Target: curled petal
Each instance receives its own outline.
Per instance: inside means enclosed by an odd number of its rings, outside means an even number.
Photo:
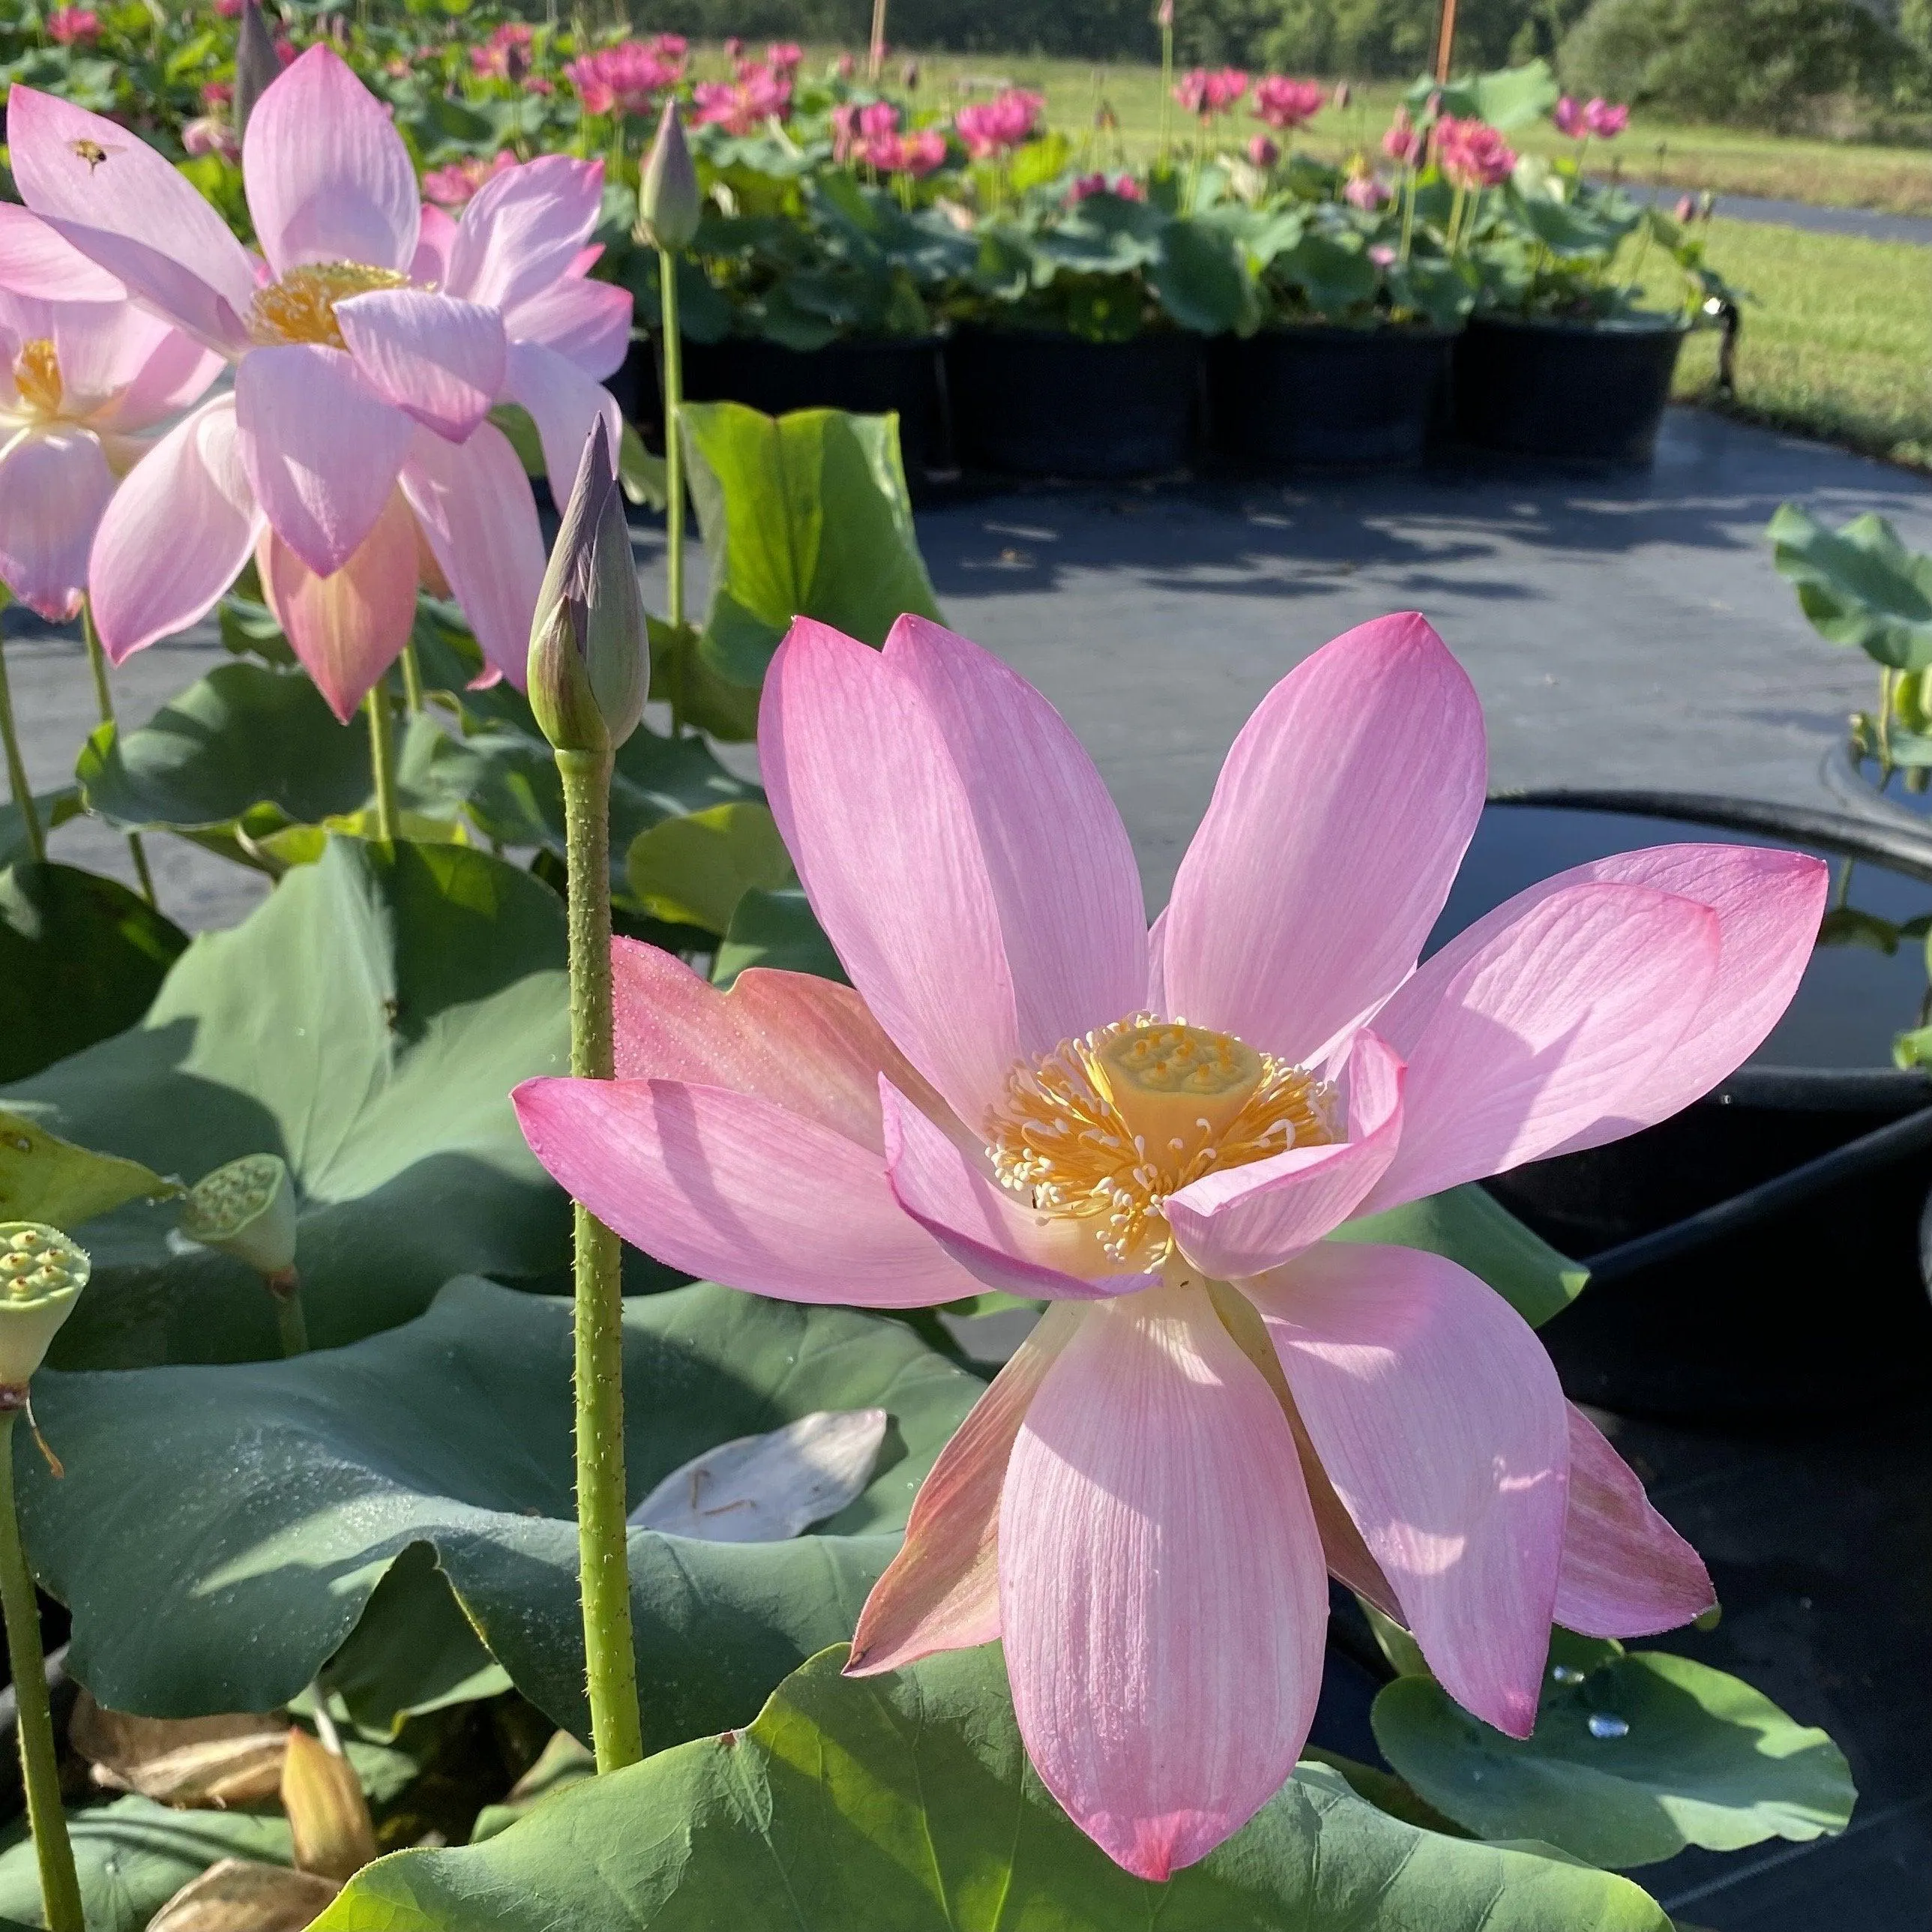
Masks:
[[[0,288],[14,295],[53,302],[121,302],[127,299],[125,286],[26,208],[9,203],[0,203]]]
[[[903,1667],[924,1656],[992,1641],[1000,1635],[997,1550],[1000,1493],[1012,1443],[1039,1384],[1079,1324],[1082,1312],[1075,1304],[1056,1303],[1047,1310],[940,1453],[914,1502],[902,1547],[869,1594],[857,1625],[844,1675],[869,1676]]]
[[[449,254],[455,242],[457,222],[442,208],[426,202],[422,206],[417,248],[409,270],[410,280],[420,287],[434,290],[444,289],[446,281]]]
[[[568,278],[556,282],[505,314],[505,327],[512,339],[538,344],[565,358],[588,377],[600,381],[617,370],[628,350],[634,302],[630,290],[607,282]]]
[[[1326,1636],[1327,1588],[1322,1547],[1284,1412],[1261,1373],[1229,1337],[1200,1288],[1180,1286],[1090,1306],[1029,1404],[1009,1460],[998,1528],[1000,1625],[1018,1725],[1032,1764],[1077,1824],[1130,1872],[1156,1882],[1203,1856],[1241,1826],[1291,1774],[1313,1714]]]
[[[1264,699],[1232,746],[1207,814],[1180,866],[1165,921],[1161,970],[1170,1010],[1198,1024],[1232,1032],[1294,1064],[1309,1064],[1330,1040],[1382,1000],[1408,974],[1445,898],[1484,802],[1486,758],[1480,708],[1472,685],[1432,627],[1408,613],[1366,624],[1334,640],[1289,674]]]
[[[893,1202],[878,1156],[833,1130],[757,1096],[669,1081],[604,1081],[552,1078],[525,1082],[512,1096],[525,1137],[538,1159],[566,1190],[634,1246],[685,1271],[778,1299],[886,1307],[931,1306],[978,1292],[979,1282],[952,1262]]]
[[[50,622],[64,622],[78,610],[91,545],[115,484],[98,438],[83,430],[56,428],[45,433],[20,432],[0,452],[0,578],[17,597]]]
[[[621,442],[622,418],[613,396],[566,357],[538,344],[518,340],[509,344],[506,361],[506,380],[510,396],[530,413],[538,430],[553,495],[560,502],[567,500],[594,424],[602,417],[614,456]]]
[[[416,290],[375,291],[337,304],[334,312],[346,343],[378,394],[446,440],[461,442],[484,420],[503,388],[507,351],[501,320],[494,311],[448,297]]]
[[[450,292],[508,312],[565,276],[596,220],[602,200],[602,164],[553,154],[506,170],[488,181],[464,209],[450,252],[446,286]]]

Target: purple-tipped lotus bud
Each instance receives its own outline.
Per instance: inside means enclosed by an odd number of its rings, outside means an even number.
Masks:
[[[42,1362],[55,1334],[67,1319],[90,1274],[90,1258],[58,1229],[39,1222],[0,1222],[0,1390],[22,1390]]]
[[[606,752],[622,745],[641,720],[649,682],[646,622],[604,421],[601,413],[588,440],[538,596],[528,662],[528,698],[539,725],[554,747],[562,752]]]
[[[1174,0],[1161,0],[1155,14],[1156,24],[1163,31],[1171,30],[1174,22]]]
[[[238,140],[242,136],[256,101],[283,70],[273,35],[258,0],[245,0],[238,38],[232,101],[233,124]]]
[[[240,1259],[266,1279],[284,1276],[295,1264],[298,1221],[292,1182],[286,1164],[278,1155],[262,1153],[231,1161],[210,1172],[189,1190],[182,1210],[179,1230],[188,1240]]]
[[[658,248],[674,254],[688,247],[696,234],[700,213],[700,200],[695,170],[681,124],[676,100],[666,104],[641,175],[639,195],[639,227],[646,238]]]

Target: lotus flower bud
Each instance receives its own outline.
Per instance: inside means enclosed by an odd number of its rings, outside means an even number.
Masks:
[[[674,254],[688,247],[696,234],[700,212],[700,201],[694,167],[681,124],[676,100],[666,104],[642,172],[639,194],[639,229],[645,238],[658,248]]]
[[[296,1213],[292,1183],[286,1164],[278,1156],[261,1153],[227,1162],[206,1175],[188,1192],[179,1226],[187,1239],[241,1260],[270,1281],[286,1275],[294,1265],[296,1249]]]
[[[54,1336],[68,1318],[88,1277],[92,1264],[87,1255],[56,1228],[36,1222],[0,1222],[0,1389],[23,1389],[42,1362]]]
[[[565,752],[609,752],[625,742],[640,722],[649,681],[646,623],[604,422],[600,414],[586,444],[538,598],[528,664],[528,697],[536,718],[554,748]]]
[[[283,70],[272,34],[258,0],[247,0],[242,14],[236,57],[236,74],[232,101],[233,124],[238,140],[245,132],[248,122],[256,100]]]

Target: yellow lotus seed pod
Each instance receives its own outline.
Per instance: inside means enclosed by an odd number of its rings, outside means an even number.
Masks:
[[[39,1222],[0,1222],[0,1388],[22,1388],[40,1365],[54,1336],[68,1318],[91,1272],[89,1257],[58,1229]]]
[[[280,1275],[293,1266],[296,1247],[296,1212],[292,1184],[286,1164],[278,1155],[263,1154],[242,1157],[212,1171],[188,1191],[180,1224],[181,1232],[191,1241],[234,1256],[265,1276]]]

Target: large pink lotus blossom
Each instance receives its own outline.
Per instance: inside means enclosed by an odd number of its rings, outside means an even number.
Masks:
[[[23,602],[52,622],[73,617],[86,589],[88,555],[101,517],[119,481],[146,448],[142,434],[197,400],[220,370],[220,358],[132,303],[124,287],[25,209],[0,204],[0,578]]]
[[[882,173],[902,173],[916,179],[922,178],[945,164],[949,148],[944,133],[934,128],[904,133],[892,132],[867,138],[858,151],[860,158]]]
[[[1478,118],[1444,116],[1436,123],[1430,137],[1438,164],[1450,185],[1472,191],[1499,186],[1510,179],[1517,158],[1498,130]]]
[[[431,290],[416,267],[421,219],[415,172],[389,116],[328,47],[316,46],[266,89],[250,118],[242,152],[245,188],[265,261],[244,250],[218,214],[164,158],[118,124],[16,83],[8,105],[11,166],[26,202],[146,306],[232,363],[233,384],[171,430],[129,475],[102,520],[90,560],[89,584],[103,642],[116,661],[195,621],[210,608],[250,555],[292,647],[338,714],[346,716],[401,650],[412,620],[421,553],[462,604],[491,667],[520,683],[544,552],[534,503],[511,445],[484,417],[506,392],[523,402],[503,317],[564,274],[582,238],[553,232],[554,193],[520,196],[498,176],[491,220],[466,212],[471,237]]]
[[[981,160],[1015,149],[1030,138],[1046,107],[1043,95],[1018,87],[1003,89],[989,101],[970,104],[960,109],[954,118],[956,128],[970,156]]]
[[[1228,112],[1247,90],[1250,78],[1245,72],[1232,68],[1213,70],[1197,68],[1183,76],[1173,88],[1174,98],[1186,112],[1197,115],[1204,122]]]
[[[741,61],[732,82],[699,82],[693,89],[695,104],[694,120],[699,124],[718,124],[730,134],[742,136],[754,134],[771,118],[784,117],[789,109],[793,86],[789,76],[760,63]]]
[[[1382,134],[1380,144],[1384,154],[1405,167],[1418,166],[1424,151],[1425,137],[1423,131],[1414,125],[1406,106],[1398,105],[1389,128]]]
[[[776,73],[786,76],[794,74],[803,62],[804,50],[799,44],[790,42],[769,44],[766,50],[766,62]]]
[[[1252,110],[1256,117],[1280,131],[1290,131],[1308,122],[1327,103],[1327,92],[1320,83],[1272,74],[1264,77],[1256,85]]]
[[[1324,1240],[1350,1219],[1637,1130],[1684,1107],[1753,1052],[1784,1008],[1809,957],[1827,886],[1816,859],[1732,845],[1665,847],[1598,861],[1535,886],[1417,965],[1484,804],[1485,739],[1475,691],[1431,627],[1412,614],[1366,624],[1319,650],[1270,692],[1235,741],[1162,915],[1148,931],[1130,840],[1096,770],[1056,712],[1014,672],[930,622],[902,617],[880,652],[801,619],[770,667],[758,735],[770,801],[807,896],[853,982],[752,970],[722,994],[668,953],[617,942],[617,1078],[532,1080],[514,1095],[526,1138],[552,1175],[604,1222],[672,1266],[784,1299],[905,1308],[994,1288],[1048,1300],[1048,1312],[942,1453],[918,1494],[904,1546],[866,1604],[848,1669],[865,1674],[999,1637],[1031,1761],[1076,1822],[1127,1869],[1156,1880],[1227,1838],[1289,1775],[1308,1731],[1322,1672],[1330,1573],[1412,1630],[1440,1682],[1472,1712],[1518,1738],[1532,1727],[1552,1622],[1603,1636],[1673,1628],[1709,1606],[1706,1572],[1560,1386],[1544,1348],[1503,1298],[1451,1260],[1398,1245]]]
[[[564,74],[577,91],[585,113],[592,115],[642,116],[649,113],[658,98],[682,81],[686,48],[679,36],[659,35],[649,43],[631,40],[584,56],[565,66]]]

